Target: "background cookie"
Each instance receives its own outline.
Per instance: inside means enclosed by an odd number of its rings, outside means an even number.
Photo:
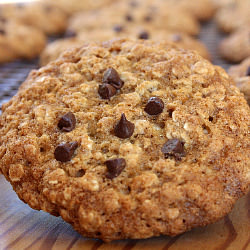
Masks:
[[[131,5],[131,3],[125,2],[117,3],[110,6],[106,8],[103,8],[97,11],[89,12],[85,12],[79,13],[72,17],[69,22],[68,30],[73,31],[77,33],[81,31],[87,31],[95,29],[112,28],[118,26],[129,25],[133,25],[146,26],[153,29],[161,29],[172,30],[176,32],[183,32],[192,35],[198,35],[200,27],[198,22],[193,16],[193,15],[180,8],[175,7],[171,6],[166,2],[160,2],[158,1],[154,2],[146,0],[144,1],[136,1],[136,5]]]
[[[8,62],[17,59],[32,59],[38,56],[46,45],[46,38],[44,34],[39,30],[33,27],[21,24],[15,21],[1,18],[0,21],[0,63]]]
[[[240,64],[239,65],[230,67],[228,72],[234,79],[238,88],[240,89],[242,93],[244,93],[246,99],[249,105],[250,105],[250,57],[246,59]]]
[[[249,41],[250,35],[250,26],[248,27],[246,26],[236,31],[229,36],[224,39],[221,43],[219,47],[219,53],[220,53],[222,57],[231,62],[239,62],[250,56],[250,39]]]
[[[67,24],[67,15],[63,11],[56,7],[51,4],[43,2],[34,2],[36,3],[16,4],[5,4],[0,6],[0,16],[10,19],[15,20],[18,22],[28,25],[33,26],[41,30],[47,34],[58,34],[63,33],[66,28]]]
[[[250,25],[250,17],[249,13],[250,5],[250,1],[248,0],[239,0],[237,1],[233,1],[233,3],[230,3],[222,8],[218,10],[218,11],[216,15],[216,22],[218,26],[222,31],[227,32],[232,32],[237,29],[241,28],[244,26],[249,27]]]
[[[151,39],[157,41],[167,41],[170,43],[174,43],[182,48],[186,49],[195,50],[202,56],[207,59],[211,59],[209,53],[205,45],[196,39],[189,36],[185,34],[177,33],[169,31],[157,29],[157,30],[149,28],[138,26],[126,25],[128,26],[117,26],[113,29],[97,29],[93,31],[79,33],[77,37],[72,38],[60,39],[53,42],[47,45],[47,46],[41,55],[40,65],[45,65],[49,62],[54,60],[58,58],[61,53],[65,50],[72,47],[80,46],[89,42],[100,41],[106,41],[112,39],[116,37],[140,39]]]
[[[141,41],[118,40],[101,45],[95,44],[68,51],[58,61],[31,73],[26,85],[11,101],[3,106],[3,115],[1,116],[0,145],[6,145],[0,147],[0,169],[13,186],[20,198],[36,209],[42,209],[55,215],[60,215],[84,235],[108,240],[124,238],[144,238],[162,234],[176,235],[190,229],[195,226],[204,225],[215,221],[230,211],[235,201],[246,192],[250,182],[249,173],[249,108],[243,98],[226,73],[220,67],[216,67],[196,54],[177,49],[172,45]]]

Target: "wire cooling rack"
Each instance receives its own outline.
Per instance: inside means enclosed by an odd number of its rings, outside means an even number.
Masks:
[[[20,85],[26,78],[30,71],[39,67],[38,64],[38,60],[34,60],[32,61],[18,61],[1,65],[0,66],[0,108],[3,103],[8,101],[13,95],[15,95]],[[219,43],[223,37],[223,35],[219,33],[214,22],[212,21],[203,24],[199,37],[207,46],[212,56],[212,62],[217,65],[219,65],[226,69],[231,65],[219,57],[217,49]],[[56,40],[55,38],[51,38],[50,41]],[[1,114],[1,109],[0,112]]]

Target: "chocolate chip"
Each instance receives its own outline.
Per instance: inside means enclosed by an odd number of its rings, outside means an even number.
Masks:
[[[117,90],[112,85],[104,83],[105,84],[99,85],[99,87],[98,92],[102,99],[109,99],[116,94]]]
[[[152,16],[149,15],[144,17],[144,21],[149,22],[153,21],[152,20]]]
[[[125,16],[125,18],[127,21],[132,22],[133,21],[133,17],[129,14]]]
[[[75,127],[76,123],[76,119],[74,114],[71,112],[69,112],[67,113],[61,117],[58,123],[58,127],[64,132],[68,132],[72,131]]]
[[[165,158],[172,157],[173,157],[177,160],[181,160],[181,157],[185,156],[184,145],[184,143],[178,139],[170,139],[164,144],[161,150],[162,152],[165,156]]]
[[[116,136],[123,139],[131,137],[134,131],[135,126],[134,125],[134,124],[127,120],[124,113],[123,113],[119,122],[115,125],[114,132]]]
[[[146,31],[142,31],[138,36],[139,39],[144,39],[145,40],[149,39],[149,33]]]
[[[85,170],[83,169],[79,169],[81,170],[77,171],[75,177],[81,177],[85,175]]]
[[[126,166],[126,162],[124,158],[117,158],[115,159],[107,160],[105,163],[107,167],[108,171],[106,175],[107,178],[112,179],[120,175],[123,170]]]
[[[157,115],[163,112],[164,107],[164,103],[160,98],[156,97],[151,97],[148,101],[144,110],[146,110],[144,111],[150,115]]]
[[[7,22],[6,18],[2,17],[0,17],[0,22],[5,23]]]
[[[174,34],[172,37],[172,41],[175,42],[180,42],[182,40],[182,36],[179,34]]]
[[[250,76],[250,66],[249,66],[246,72],[246,76]]]
[[[77,142],[74,142],[70,143],[63,143],[58,145],[55,150],[54,155],[56,160],[58,161],[65,162],[70,161],[74,153],[74,152],[78,146],[78,144]]]
[[[77,36],[77,33],[75,31],[71,30],[67,30],[64,36],[64,37],[68,38],[72,38]]]
[[[124,83],[121,79],[118,73],[115,69],[111,68],[109,68],[104,72],[103,79],[103,83],[106,83],[111,85],[117,89],[121,89],[123,87]]]
[[[123,30],[123,26],[119,25],[117,25],[113,27],[113,30],[118,33],[122,32]]]
[[[6,33],[7,32],[3,29],[0,29],[0,33],[1,35],[5,35]]]

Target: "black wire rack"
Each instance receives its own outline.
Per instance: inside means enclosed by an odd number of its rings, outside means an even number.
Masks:
[[[34,69],[39,68],[38,59],[30,61],[21,61],[21,60],[13,62],[0,65],[0,108],[3,103],[7,102],[10,98],[16,94],[20,85],[26,78],[31,70]],[[204,42],[209,50],[212,56],[212,62],[217,65],[219,65],[226,69],[231,65],[220,58],[217,49],[219,43],[223,37],[223,34],[220,34],[217,29],[215,23],[212,21],[203,24],[202,27],[201,32],[199,36],[200,40]],[[49,38],[50,42],[56,39],[54,38]],[[0,112],[1,114],[1,109]]]

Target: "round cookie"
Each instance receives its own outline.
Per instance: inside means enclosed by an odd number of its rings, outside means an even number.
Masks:
[[[219,47],[219,51],[222,57],[231,62],[239,62],[250,56],[250,26],[248,27],[244,27],[238,30],[237,30],[229,36],[222,40]]]
[[[250,110],[243,97],[223,69],[213,65],[195,53],[179,49],[171,44],[151,41],[118,39],[100,44],[96,43],[66,51],[60,59],[30,74],[22,89],[2,109],[0,136],[0,169],[21,199],[35,209],[41,209],[54,215],[60,215],[84,236],[100,238],[106,241],[127,238],[144,238],[160,235],[177,235],[198,226],[203,226],[219,219],[229,212],[238,198],[245,194],[250,185],[249,144],[249,122]]]
[[[42,2],[31,3],[5,4],[0,6],[0,16],[9,19],[13,19],[21,23],[28,25],[33,26],[41,30],[47,34],[60,34],[64,32],[66,28],[67,24],[67,15],[63,11],[51,4]]]
[[[225,32],[230,33],[237,29],[241,28],[244,26],[249,27],[250,25],[250,17],[249,13],[250,5],[250,1],[248,0],[242,0],[238,1],[234,1],[234,2],[229,4],[218,10],[217,14],[216,15],[216,22],[218,26],[221,30]]]
[[[237,86],[241,91],[243,93],[244,93],[245,98],[250,106],[250,57],[246,58],[241,64],[235,66],[231,66],[229,69],[228,73],[232,76],[235,81]]]
[[[172,30],[176,32],[181,32],[193,35],[198,35],[200,28],[198,21],[193,16],[193,15],[180,8],[171,6],[167,2],[157,1],[153,2],[148,0],[143,1],[137,1],[135,6],[127,2],[120,2],[112,5],[106,8],[103,8],[97,11],[79,13],[73,16],[69,21],[68,29],[72,32],[90,31],[96,29],[113,28],[117,26],[132,25],[146,26],[153,29],[159,29]]]
[[[158,41],[166,41],[174,43],[182,48],[186,49],[195,50],[202,56],[207,59],[211,59],[208,51],[204,44],[198,40],[187,35],[175,32],[163,30],[157,30],[144,27],[121,26],[117,26],[115,29],[95,30],[88,32],[83,32],[79,33],[76,37],[57,40],[47,45],[47,46],[41,55],[40,61],[40,65],[45,65],[49,62],[54,60],[58,58],[61,53],[65,50],[76,46],[80,46],[87,43],[87,42],[104,41],[112,39],[115,37],[127,38],[150,39]]]
[[[8,62],[17,59],[32,59],[38,56],[44,48],[46,44],[46,38],[43,32],[33,27],[21,24],[13,20],[10,20],[2,18],[0,20],[0,63]]]

